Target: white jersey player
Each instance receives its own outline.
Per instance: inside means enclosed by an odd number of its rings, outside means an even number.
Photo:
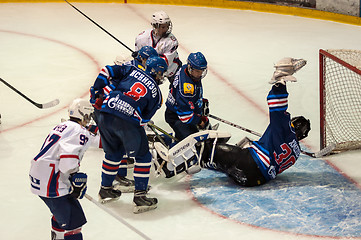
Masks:
[[[42,199],[49,208],[53,215],[51,222],[52,224],[52,239],[82,239],[81,228],[86,222],[85,216],[78,200],[85,195],[87,177],[85,173],[79,173],[79,166],[85,152],[95,138],[85,127],[90,121],[93,112],[93,108],[89,101],[81,99],[75,99],[69,108],[69,114],[70,120],[63,122],[52,129],[46,139],[39,152],[31,162],[30,177],[31,191]]]
[[[156,50],[160,57],[164,59],[168,65],[168,69],[165,75],[169,80],[171,82],[172,82],[178,69],[182,66],[182,62],[180,61],[179,56],[177,51],[178,47],[178,42],[175,36],[171,33],[172,29],[172,23],[168,15],[163,11],[158,11],[153,14],[151,24],[153,27],[153,29],[149,29],[144,31],[137,36],[135,42],[135,51],[139,51],[143,46],[151,46]]]

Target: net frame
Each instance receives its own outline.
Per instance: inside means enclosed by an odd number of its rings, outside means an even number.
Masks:
[[[357,50],[337,49],[331,49],[325,50],[319,49],[320,84],[320,148],[322,149],[332,143],[336,143],[336,147],[333,151],[343,151],[361,148],[361,58],[361,51]]]

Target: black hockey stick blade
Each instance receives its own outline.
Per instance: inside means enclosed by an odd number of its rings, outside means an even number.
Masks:
[[[59,99],[56,99],[44,104],[36,103],[36,102],[29,98],[14,87],[7,82],[1,78],[0,79],[1,83],[2,82],[8,87],[17,93],[31,103],[37,107],[41,109],[49,108],[54,106],[58,104],[59,104]]]
[[[331,144],[327,146],[319,151],[314,153],[307,152],[305,151],[300,151],[304,154],[310,156],[314,158],[319,158],[325,156],[329,154],[335,149],[336,145],[335,143],[331,143]]]

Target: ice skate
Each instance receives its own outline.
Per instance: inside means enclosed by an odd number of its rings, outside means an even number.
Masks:
[[[101,202],[103,204],[110,202],[115,201],[119,199],[121,195],[121,191],[113,188],[114,187],[107,187],[101,186],[101,188],[99,192],[99,202]]]
[[[119,190],[124,193],[134,192],[135,188],[135,184],[134,180],[127,179],[126,177],[121,176],[117,175],[113,183],[113,188],[117,190]]]
[[[133,202],[135,205],[134,210],[133,208],[133,213],[137,214],[152,210],[156,208],[157,208],[157,204],[158,202],[157,198],[149,198],[146,196],[147,192],[148,191],[140,190],[135,190],[134,195]]]

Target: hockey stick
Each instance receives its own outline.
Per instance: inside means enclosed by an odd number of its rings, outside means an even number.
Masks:
[[[179,140],[175,137],[167,132],[161,128],[157,126],[156,125],[149,122],[146,124],[148,125],[152,128],[154,128],[159,131],[161,132],[172,139],[177,142],[179,142]]]
[[[86,198],[100,208],[115,218],[126,226],[133,231],[139,235],[144,239],[150,240],[152,238],[150,238],[140,231],[134,227],[126,221],[123,218],[111,211],[106,207],[105,206],[94,199],[89,195],[87,194],[85,194],[85,198]]]
[[[322,157],[330,153],[336,146],[334,143],[327,146],[319,151],[314,153],[301,150],[301,154],[302,153],[309,156],[316,158]],[[213,118],[219,121],[232,126],[255,135],[259,137],[263,136],[259,133],[243,127],[234,123],[228,121],[210,114],[209,117]]]
[[[56,99],[51,101],[47,103],[42,104],[38,103],[35,102],[26,96],[14,87],[1,78],[0,79],[1,83],[2,82],[11,89],[17,93],[31,103],[37,107],[41,109],[48,108],[55,106],[58,104],[59,104],[59,99]]]
[[[93,20],[77,8],[69,2],[67,0],[63,0],[67,3],[77,11],[85,17],[94,24],[110,36],[115,40],[126,48],[133,53],[134,51],[127,46],[106,30]]]
[[[331,144],[327,146],[319,151],[314,153],[308,152],[301,150],[302,153],[306,155],[310,156],[314,158],[319,158],[329,154],[333,151],[334,148],[335,150],[336,145],[335,143],[331,143]]]
[[[209,117],[224,123],[232,126],[247,132],[255,135],[259,137],[263,136],[259,133],[246,128],[233,123],[218,117],[211,114],[209,114]]]

